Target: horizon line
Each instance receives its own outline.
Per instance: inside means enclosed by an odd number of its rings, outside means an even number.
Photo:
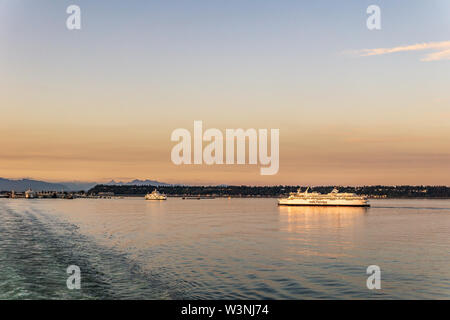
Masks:
[[[393,187],[400,186],[423,187],[450,187],[450,185],[442,184],[267,184],[263,185],[249,184],[238,184],[216,183],[200,184],[178,183],[168,183],[150,179],[146,179],[142,180],[137,178],[127,182],[121,181],[116,181],[119,183],[128,183],[137,180],[143,181],[150,180],[166,185],[162,186],[157,186],[150,184],[144,184],[139,186],[169,187],[183,186],[186,187],[257,187],[302,187],[306,186],[313,187],[329,187],[333,186],[344,187],[355,187],[378,186],[386,186]],[[36,178],[24,177],[26,178],[10,178],[0,177],[2,179],[13,181],[30,180],[39,182],[56,184],[73,183],[103,185],[108,185],[107,182],[103,183],[94,181],[68,181],[36,180]],[[116,182],[114,178],[108,181],[112,181]],[[123,186],[138,186],[140,185],[129,185]]]

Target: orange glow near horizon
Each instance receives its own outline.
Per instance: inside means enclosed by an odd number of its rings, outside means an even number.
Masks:
[[[170,153],[175,143],[170,141],[170,130],[157,128],[134,128],[120,127],[102,128],[68,126],[64,128],[39,128],[32,134],[33,130],[1,129],[2,145],[0,164],[1,176],[7,178],[19,178],[28,177],[38,179],[56,181],[88,181],[105,182],[112,179],[127,181],[137,178],[155,180],[170,183],[209,184],[252,184],[260,185],[291,184],[346,184],[350,185],[373,184],[428,184],[432,185],[445,184],[450,180],[450,153],[443,152],[450,141],[442,136],[438,139],[439,132],[429,132],[420,135],[404,132],[376,134],[376,130],[369,134],[369,128],[355,129],[333,127],[330,131],[311,128],[309,134],[300,130],[287,131],[280,130],[280,172],[273,176],[259,176],[259,166],[251,165],[186,165],[176,166],[171,162]],[[191,130],[192,124],[186,124],[186,128]]]

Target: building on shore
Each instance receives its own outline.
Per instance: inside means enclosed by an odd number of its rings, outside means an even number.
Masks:
[[[100,192],[96,195],[99,197],[103,197],[108,198],[114,196],[114,192]]]

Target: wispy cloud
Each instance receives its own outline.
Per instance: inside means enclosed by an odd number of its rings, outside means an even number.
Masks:
[[[428,54],[425,58],[421,59],[423,61],[430,61],[445,60],[449,60],[450,58],[450,48],[448,49]]]
[[[393,53],[415,51],[419,51],[434,50],[433,52],[429,53],[420,60],[423,61],[427,61],[450,60],[450,41],[443,41],[441,42],[436,42],[420,43],[411,45],[394,47],[390,48],[384,48],[366,49],[355,51],[360,56],[371,56],[388,54]]]

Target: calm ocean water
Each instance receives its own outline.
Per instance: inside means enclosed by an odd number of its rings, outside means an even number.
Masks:
[[[450,200],[371,200],[372,208],[343,208],[277,207],[275,199],[232,199],[192,200],[170,199],[161,203],[129,198],[125,199],[28,200],[24,199],[0,199],[0,299],[315,299],[319,298],[376,299],[437,299],[450,298]],[[381,290],[369,290],[366,286],[366,270],[369,265],[378,265],[381,269]],[[81,290],[68,290],[66,267],[77,264],[81,270]]]

